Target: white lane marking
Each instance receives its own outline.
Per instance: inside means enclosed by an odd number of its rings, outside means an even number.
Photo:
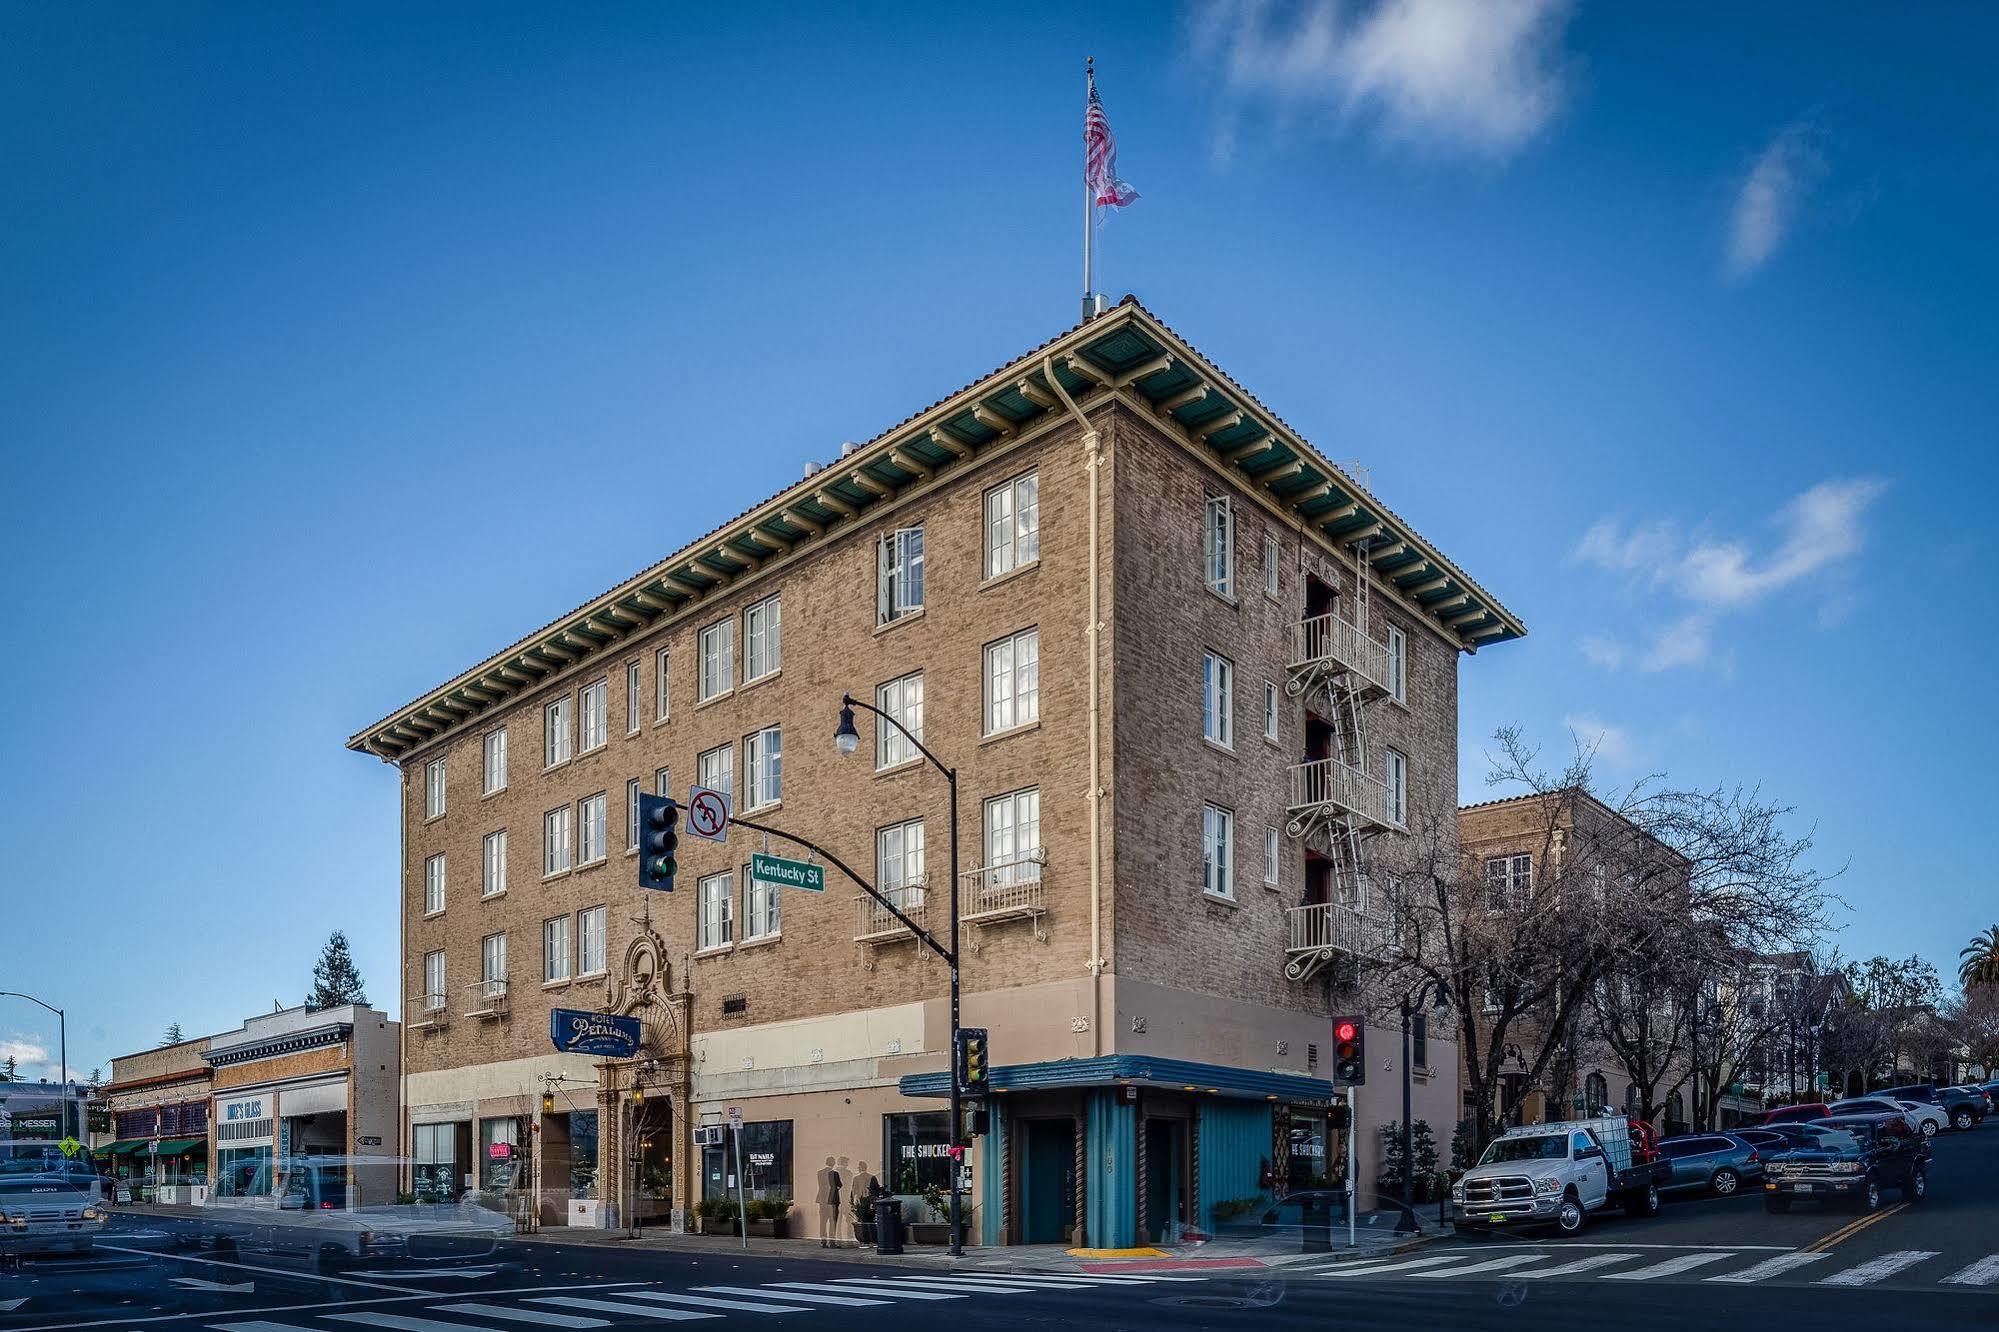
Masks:
[[[1721,1247],[1711,1244],[1619,1243],[1604,1242],[1551,1241],[1504,1243],[1484,1240],[1475,1246],[1478,1250],[1509,1248],[1532,1248],[1546,1250],[1574,1249],[1709,1250]],[[1795,1246],[1783,1245],[1731,1244],[1725,1247],[1729,1252],[1753,1251],[1792,1252]]]
[[[1472,1256],[1469,1252],[1462,1251],[1449,1254],[1425,1257],[1383,1264],[1365,1264],[1351,1265],[1344,1270],[1334,1269],[1315,1269],[1314,1274],[1330,1279],[1338,1279],[1346,1276],[1410,1270],[1460,1262]]]
[[[984,1282],[1054,1289],[1084,1289],[1123,1284],[1105,1282],[1100,1279],[1080,1278],[1062,1278],[1042,1276],[990,1275],[971,1273],[939,1273],[938,1280]]]
[[[1446,1279],[1489,1272],[1504,1271],[1527,1264],[1545,1261],[1547,1256],[1542,1254],[1523,1254],[1489,1259],[1466,1266],[1432,1270],[1411,1273],[1411,1279]]]
[[[142,1249],[131,1249],[98,1241],[92,1246],[96,1248],[224,1268],[238,1272],[254,1272],[315,1282],[351,1285],[369,1289],[390,1291],[401,1294],[427,1294],[432,1293],[412,1288],[315,1273],[291,1272],[280,1269]]]
[[[572,1315],[549,1311],[474,1302],[434,1306],[440,1311],[512,1320],[550,1327],[573,1329],[595,1328],[609,1326],[608,1320],[582,1315]]]
[[[817,1305],[854,1306],[884,1305],[890,1302],[882,1298],[842,1295],[821,1294],[787,1290],[774,1292],[760,1287],[746,1287],[723,1285],[706,1285],[694,1289],[722,1294],[730,1294],[763,1297],[775,1293],[784,1299]]]
[[[1051,1273],[986,1270],[973,1270],[941,1274],[946,1276],[1000,1279],[1009,1281],[1084,1282],[1102,1284],[1140,1285],[1163,1281],[1199,1280],[1204,1278],[1178,1276],[1156,1276],[1113,1273]]]
[[[1994,1254],[1979,1260],[1942,1279],[1940,1284],[1987,1285],[1999,1279],[1999,1254]]]
[[[347,1309],[362,1305],[393,1305],[440,1298],[437,1291],[413,1291],[406,1294],[303,1303],[273,1305],[230,1311],[234,1315],[310,1312],[328,1308]],[[127,1329],[146,1324],[187,1321],[204,1317],[224,1316],[225,1310],[205,1313],[160,1315],[72,1321],[11,1328],[8,1332],[77,1332],[81,1329],[108,1327]],[[508,1288],[507,1295],[520,1296],[541,1292],[571,1290],[608,1290],[616,1287],[643,1284],[636,1282],[600,1282]]]
[[[988,1293],[1028,1293],[1036,1287],[1021,1284],[1011,1285],[994,1282],[946,1279],[941,1277],[904,1276],[891,1278],[837,1278],[840,1284],[864,1280],[872,1282],[878,1281],[924,1289],[946,1290],[965,1289]]]
[[[375,1273],[381,1277],[402,1279],[477,1278],[491,1275],[499,1269],[492,1267],[441,1269],[418,1269],[387,1271]]]
[[[1734,1251],[1713,1252],[1686,1254],[1645,1267],[1628,1271],[1607,1273],[1600,1279],[1643,1281],[1677,1274],[1710,1263],[1724,1260],[1734,1256]]]
[[[1516,1274],[1522,1279],[1535,1279],[1576,1274],[1632,1260],[1640,1255],[1632,1252],[1594,1254],[1553,1267]]]
[[[1079,1274],[1090,1279],[1138,1284],[1157,1282],[1199,1282],[1211,1279],[1207,1274],[1173,1274],[1149,1272],[1142,1274],[1085,1271]]]
[[[209,1324],[210,1329],[216,1329],[220,1332],[312,1332],[312,1329],[298,1325],[259,1320],[248,1320],[234,1322]]]
[[[409,1316],[371,1312],[341,1313],[326,1315],[328,1319],[388,1329],[392,1332],[472,1332],[476,1325]]]
[[[839,1285],[805,1282],[774,1282],[766,1284],[774,1289],[798,1289],[824,1293],[877,1295],[888,1298],[923,1300],[948,1300],[966,1298],[963,1294],[942,1292],[933,1290],[914,1290],[910,1288],[886,1285],[871,1286]]]
[[[8,1300],[0,1300],[0,1312],[11,1312],[19,1308],[27,1302],[27,1297]]]
[[[655,1318],[672,1321],[714,1318],[718,1315],[687,1310],[677,1310],[625,1302],[565,1296],[533,1298],[530,1303],[556,1305],[631,1316]]]
[[[169,1283],[191,1289],[233,1293],[254,1293],[254,1282],[230,1283],[213,1281],[201,1278],[189,1277],[171,1277]]]
[[[1831,1257],[1829,1252],[1799,1252],[1779,1255],[1737,1272],[1706,1277],[1707,1282],[1742,1284],[1759,1282]]]
[[[1937,1251],[1899,1251],[1889,1253],[1821,1279],[1817,1284],[1853,1287],[1868,1285],[1939,1255]]]
[[[682,1304],[763,1314],[810,1312],[806,1305],[788,1305],[772,1302],[768,1299],[757,1301],[718,1298],[670,1292],[642,1291],[630,1291],[627,1297],[668,1304]]]

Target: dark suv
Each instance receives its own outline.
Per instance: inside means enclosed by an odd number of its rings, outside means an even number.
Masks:
[[[1887,1088],[1875,1094],[1898,1100],[1915,1100],[1939,1106],[1947,1114],[1954,1129],[1964,1131],[1983,1121],[1990,1109],[1984,1097],[1959,1087],[1939,1087],[1931,1082]]]
[[[1812,1144],[1772,1155],[1765,1165],[1764,1185],[1766,1209],[1774,1213],[1785,1212],[1798,1201],[1849,1202],[1870,1213],[1881,1206],[1883,1188],[1894,1187],[1905,1202],[1921,1202],[1926,1195],[1930,1147],[1899,1115],[1843,1115],[1806,1126]]]

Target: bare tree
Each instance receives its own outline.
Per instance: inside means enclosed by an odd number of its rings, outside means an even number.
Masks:
[[[1999,1075],[1999,983],[1977,983],[1968,986],[1947,1008],[1947,1018],[1957,1042],[1970,1062],[1978,1067],[1987,1079]]]

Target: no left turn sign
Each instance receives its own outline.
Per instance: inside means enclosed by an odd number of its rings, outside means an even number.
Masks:
[[[730,812],[730,802],[727,794],[710,788],[692,787],[688,799],[686,829],[691,835],[712,841],[725,842]]]

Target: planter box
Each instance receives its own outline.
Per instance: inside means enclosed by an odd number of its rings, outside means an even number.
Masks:
[[[856,1242],[865,1247],[872,1247],[876,1242],[876,1225],[872,1222],[856,1222],[853,1226]]]
[[[734,1236],[740,1233],[736,1219],[729,1219],[702,1217],[699,1221],[699,1233],[703,1235],[711,1235]]]
[[[915,1223],[906,1227],[910,1241],[917,1244],[932,1245],[948,1245],[950,1241],[951,1229],[948,1223]]]
[[[771,1219],[753,1219],[748,1222],[748,1235],[755,1237],[778,1238],[787,1238],[789,1231],[789,1216],[783,1218]]]

